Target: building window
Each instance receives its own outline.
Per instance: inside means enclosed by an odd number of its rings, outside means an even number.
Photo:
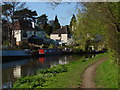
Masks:
[[[27,32],[25,31],[23,31],[23,37],[27,37]]]
[[[59,34],[58,37],[61,37],[61,34]]]
[[[34,35],[36,35],[36,32],[34,32]]]

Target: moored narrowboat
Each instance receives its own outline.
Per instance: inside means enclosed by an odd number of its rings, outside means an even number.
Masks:
[[[40,49],[38,50],[39,54],[40,55],[44,55],[42,54],[47,55],[53,55],[58,54],[62,54],[62,49]]]
[[[31,57],[32,55],[30,50],[2,50],[2,59],[3,63],[5,61],[10,61],[18,59]]]

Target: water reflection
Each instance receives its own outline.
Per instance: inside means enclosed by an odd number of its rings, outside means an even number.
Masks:
[[[45,58],[44,57],[40,57],[42,58],[39,58],[39,60],[43,65],[44,63]]]
[[[93,58],[97,55],[95,54],[87,54],[83,56],[86,58]]]
[[[69,55],[65,56],[59,55],[57,56],[49,56],[37,58],[35,58],[20,60],[11,62],[5,63],[2,64],[2,80],[3,88],[8,88],[12,87],[12,85],[17,79],[21,77],[26,76],[34,75],[38,69],[43,69],[48,68],[52,66],[54,66],[58,64],[66,64],[71,61],[80,59],[82,57],[78,55]]]
[[[21,66],[15,66],[17,67],[13,69],[13,74],[15,78],[17,78],[21,77]]]
[[[12,87],[12,85],[17,79],[21,77],[26,76],[34,75],[38,69],[43,69],[48,68],[54,66],[58,64],[66,64],[71,61],[80,60],[78,59],[83,58],[83,56],[77,55],[59,55],[57,56],[49,56],[37,58],[35,58],[20,60],[11,62],[5,63],[2,64],[2,80],[3,88],[8,88]],[[85,58],[92,57],[88,55],[89,56],[85,56],[87,57]]]

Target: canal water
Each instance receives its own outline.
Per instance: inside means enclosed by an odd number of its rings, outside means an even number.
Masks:
[[[84,58],[84,56],[76,55],[57,55],[55,56],[48,56],[36,58],[25,59],[13,61],[11,62],[7,62],[2,64],[2,88],[12,88],[13,84],[18,78],[26,76],[34,75],[38,69],[43,69],[48,68],[54,66],[58,64],[66,64],[72,61],[74,61]]]

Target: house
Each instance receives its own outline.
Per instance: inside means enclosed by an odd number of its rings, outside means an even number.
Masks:
[[[68,25],[64,26],[57,30],[53,31],[54,32],[50,35],[50,39],[52,39],[56,41],[57,43],[58,41],[60,45],[65,44],[65,45],[69,45],[74,44],[74,41],[72,37],[69,33],[68,26],[66,26]]]
[[[68,40],[68,27],[66,26],[61,27],[60,29],[53,31],[51,35],[50,34],[50,39],[52,39],[56,41],[59,41],[59,44],[67,44]]]
[[[34,35],[41,38],[46,36],[44,31],[42,30],[36,29],[34,23],[32,22],[33,23],[26,21],[22,22],[15,22],[14,26],[15,26],[14,36],[16,39],[16,45],[21,45],[19,44],[23,41],[27,41],[29,37],[30,38],[33,34]]]

